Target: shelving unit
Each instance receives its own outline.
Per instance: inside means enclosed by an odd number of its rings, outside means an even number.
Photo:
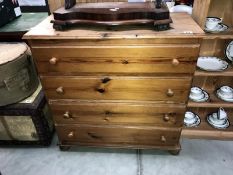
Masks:
[[[233,76],[233,69],[232,65],[229,65],[227,69],[225,71],[217,72],[209,72],[200,70],[196,70],[194,76],[199,77],[211,76],[226,77]]]
[[[206,139],[229,140],[233,140],[233,103],[223,101],[216,96],[216,90],[222,86],[227,85],[233,87],[233,68],[230,62],[229,66],[226,71],[218,72],[208,72],[197,69],[195,72],[193,82],[193,86],[197,86],[207,91],[211,98],[207,102],[199,103],[189,101],[187,106],[189,110],[197,114],[201,119],[201,123],[199,126],[191,128],[184,127],[182,132],[182,136],[187,138]],[[233,0],[225,0],[221,1],[217,0],[195,0],[194,3],[193,18],[202,28],[204,30],[205,21],[208,16],[218,17],[223,19],[223,23],[229,26],[229,29],[225,32],[212,34],[206,33],[203,39],[200,51],[200,56],[215,56],[220,58],[225,59],[225,49],[227,45],[233,38]],[[230,126],[226,129],[216,129],[209,125],[205,118],[210,114],[217,111],[219,107],[223,107],[226,111],[230,122]]]
[[[209,125],[210,124],[206,121],[206,117],[207,115],[213,113],[211,112],[215,112],[216,109],[212,109],[200,108],[193,107],[195,108],[190,108],[190,110],[197,114],[198,114],[201,119],[201,124],[197,127],[188,128],[184,128],[182,132],[182,137],[200,139],[200,138],[204,139],[208,139],[227,140],[232,140],[233,136],[233,126],[231,123],[233,123],[233,117],[229,118],[231,125],[226,129],[216,129]],[[233,116],[233,112],[232,109],[228,108],[224,109],[227,111],[229,115]]]

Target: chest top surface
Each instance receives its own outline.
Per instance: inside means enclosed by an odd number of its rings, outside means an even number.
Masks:
[[[156,31],[150,28],[141,27],[139,28],[130,28],[128,27],[114,28],[114,30],[107,30],[106,28],[86,27],[79,27],[74,29],[70,29],[65,31],[55,31],[50,21],[54,18],[52,15],[47,18],[24,35],[23,39],[115,39],[113,38],[120,39],[124,39],[128,38],[132,39],[145,38],[202,38],[204,33],[202,29],[198,26],[191,16],[186,13],[171,13],[171,17],[173,21],[171,25],[171,29],[164,31]]]

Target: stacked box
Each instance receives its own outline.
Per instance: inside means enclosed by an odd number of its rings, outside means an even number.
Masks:
[[[0,145],[39,145],[46,146],[50,145],[54,130],[54,127],[50,110],[44,94],[40,84],[37,89],[31,96],[20,102],[15,104],[2,107],[0,107]]]

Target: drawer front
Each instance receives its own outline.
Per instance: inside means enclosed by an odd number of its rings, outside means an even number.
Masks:
[[[162,77],[95,77],[83,76],[69,77],[41,76],[42,83],[47,96],[50,99],[73,99],[96,100],[138,100],[161,101],[183,103],[187,100],[188,95],[191,81],[191,77],[174,78]]]
[[[59,139],[64,144],[70,144],[74,143],[78,145],[106,146],[113,146],[111,145],[118,146],[116,145],[123,147],[129,145],[134,145],[139,147],[142,146],[174,146],[178,144],[180,135],[180,129],[173,130],[166,128],[157,128],[135,127],[130,127],[114,126],[114,125],[106,127],[107,126],[81,125],[58,125],[56,127]]]
[[[199,44],[154,44],[156,45],[140,46],[72,46],[38,47],[34,46],[32,49],[33,55],[37,62],[37,66],[40,73],[46,74],[69,75],[80,73],[154,73],[193,73],[195,70],[195,64],[199,51]]]
[[[49,59],[41,61],[37,61],[37,67],[40,74],[49,75],[69,75],[92,74],[102,74],[106,73],[111,74],[118,74],[123,73],[134,74],[132,73],[148,74],[165,73],[163,74],[172,73],[187,74],[191,74],[195,71],[196,65],[196,61],[197,57],[173,58],[172,57],[166,58],[106,58],[74,58],[76,59],[70,58],[63,58],[65,57],[59,58],[53,57]]]
[[[86,102],[70,103],[59,103],[59,101],[50,104],[51,108],[52,108],[54,120],[56,124],[85,124],[108,125],[116,124],[128,126],[129,125],[157,126],[172,127],[181,127],[183,123],[185,109],[185,105],[174,105],[152,104],[143,104],[121,103],[105,103],[101,102],[95,103]]]
[[[184,58],[197,57],[199,53],[199,49],[200,45],[198,44],[155,44],[153,45],[129,46],[125,45],[121,46],[107,46],[109,45],[101,46],[54,46],[42,47],[32,46],[32,50],[33,56],[37,61],[49,61],[53,57],[60,59],[61,58],[71,60],[76,60],[76,58],[119,58],[123,59],[132,58]]]

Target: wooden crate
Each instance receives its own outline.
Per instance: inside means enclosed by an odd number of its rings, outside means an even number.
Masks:
[[[22,101],[18,103],[11,105],[0,107],[0,145],[39,145],[46,146],[50,145],[53,134],[54,128],[52,120],[51,113],[44,94],[42,90],[40,85],[33,95]]]

